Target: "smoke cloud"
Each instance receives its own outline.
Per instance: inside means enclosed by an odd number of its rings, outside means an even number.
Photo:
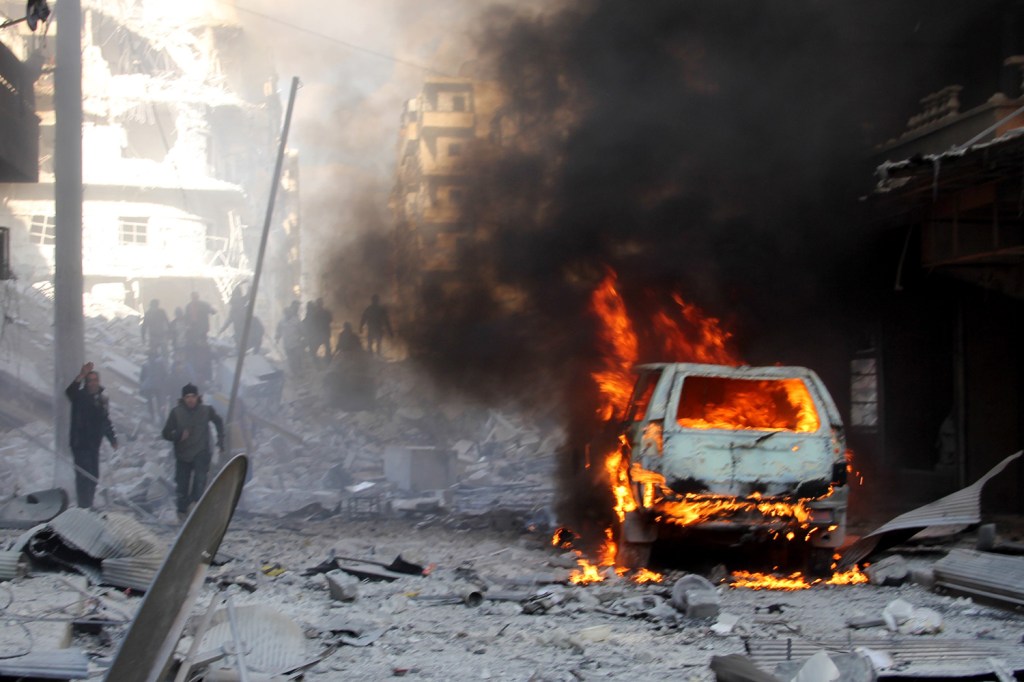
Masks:
[[[516,401],[567,422],[576,458],[594,430],[596,395],[589,377],[603,351],[589,307],[591,291],[613,269],[641,339],[641,361],[659,361],[645,321],[677,292],[725,323],[747,362],[812,365],[841,400],[857,312],[869,306],[871,293],[891,281],[891,264],[868,265],[863,257],[872,240],[857,198],[870,189],[869,148],[898,133],[922,96],[952,82],[964,82],[958,44],[998,22],[1000,2],[935,0],[837,2],[794,0],[783,2],[648,0],[639,5],[608,0],[568,3],[539,14],[533,7],[474,4],[472,14],[459,2],[423,3],[397,0],[355,10],[346,3],[330,4],[318,24],[352,28],[353,42],[373,34],[370,51],[395,56],[392,62],[357,52],[339,58],[337,44],[322,52],[300,35],[278,55],[317,70],[330,61],[331,76],[300,94],[297,143],[305,159],[321,163],[316,180],[304,175],[304,233],[324,241],[323,292],[352,310],[403,273],[387,240],[386,198],[392,184],[399,111],[430,73],[469,75],[498,85],[508,100],[493,128],[502,135],[471,150],[464,222],[478,226],[458,261],[458,287],[425,287],[411,300],[394,301],[411,354],[440,385],[453,386],[490,403]],[[969,83],[963,95],[984,100],[996,87]]]

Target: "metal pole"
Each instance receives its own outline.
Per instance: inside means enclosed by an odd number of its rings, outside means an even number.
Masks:
[[[299,81],[298,77],[293,77],[274,171],[271,182],[269,199],[253,279],[250,290],[246,316],[242,333],[230,396],[226,422],[228,435],[226,452],[229,457],[232,447],[232,428],[245,355],[248,347],[248,341],[255,304],[274,207],[286,146]],[[225,455],[221,455],[222,461]]]
[[[73,483],[68,444],[69,411],[64,389],[77,374],[84,360],[82,234],[82,82],[81,41],[82,13],[80,0],[60,0],[55,7],[57,28],[54,85],[55,132],[54,155],[55,244],[54,309],[54,399],[56,459],[55,472],[56,483],[70,487]]]

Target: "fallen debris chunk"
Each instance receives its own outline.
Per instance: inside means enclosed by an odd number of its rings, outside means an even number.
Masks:
[[[1008,606],[1024,606],[1024,557],[988,553],[964,549],[955,549],[933,566],[936,586],[943,587],[965,593],[994,600]]]
[[[720,606],[720,598],[716,589],[710,582],[701,576],[690,574],[682,577],[673,586],[670,603],[679,611],[683,613],[689,618],[714,618],[719,614]]]
[[[49,521],[66,510],[68,506],[68,495],[62,488],[55,488],[17,497],[6,502],[0,508],[0,528],[11,529],[27,529]]]
[[[710,669],[715,673],[717,682],[780,682],[779,678],[763,670],[747,657],[740,654],[732,654],[724,656],[711,656]]]
[[[56,679],[61,680],[84,679],[89,676],[88,658],[84,652],[76,647],[49,651],[36,650],[22,656],[0,659],[0,677],[15,679]]]
[[[352,575],[340,570],[334,570],[324,574],[327,581],[330,593],[333,599],[340,601],[347,602],[355,601],[358,597],[359,593],[359,579]]]
[[[877,679],[872,663],[867,657],[857,654],[826,653],[825,651],[819,651],[804,662],[784,662],[776,666],[775,673],[783,678],[795,682],[832,682],[838,680],[845,682],[872,682]]]
[[[909,568],[902,556],[892,555],[865,567],[864,571],[872,585],[898,586],[906,582],[909,574]]]

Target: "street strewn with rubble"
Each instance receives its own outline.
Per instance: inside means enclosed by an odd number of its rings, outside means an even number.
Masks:
[[[254,399],[250,469],[241,499],[198,594],[190,604],[176,654],[209,679],[238,679],[235,637],[241,638],[249,679],[377,679],[395,676],[431,679],[584,680],[588,679],[685,680],[738,679],[720,667],[742,661],[788,680],[820,650],[858,674],[933,679],[1019,670],[1023,664],[1020,573],[1006,573],[1008,598],[978,599],[956,590],[936,589],[935,565],[955,549],[969,556],[985,542],[1012,562],[1024,531],[1012,518],[920,543],[903,544],[870,558],[865,572],[872,582],[853,585],[816,584],[795,590],[740,588],[739,566],[717,566],[700,576],[669,565],[653,581],[641,583],[608,567],[592,583],[572,583],[584,554],[551,542],[559,524],[554,511],[555,467],[562,434],[527,415],[477,407],[434,392],[402,362],[370,359],[379,389],[372,409],[348,412],[334,408],[310,372],[307,382],[286,382],[278,406],[266,411]],[[112,416],[124,443],[117,453],[104,449],[96,511],[69,509],[47,525],[3,531],[4,626],[0,667],[25,655],[35,673],[60,665],[99,677],[109,666],[143,598],[138,573],[114,570],[119,550],[151,577],[181,530],[174,511],[170,449],[137,393],[137,318],[106,313],[88,318],[86,334],[111,398]],[[27,462],[54,461],[43,445],[48,424],[42,420],[8,431],[5,441],[5,500],[46,488],[52,469]],[[34,290],[22,289],[17,344],[19,362],[46,362],[30,321],[46,317],[47,300]],[[68,557],[53,545],[90,550],[89,538],[111,532],[123,538],[95,560]],[[430,465],[418,469],[406,455],[417,447]],[[438,443],[448,444],[447,460],[431,458]],[[855,519],[850,530],[863,534],[873,528]],[[226,625],[229,605],[239,634]],[[205,633],[194,651],[191,643],[197,629]],[[255,361],[275,366],[274,352]]]

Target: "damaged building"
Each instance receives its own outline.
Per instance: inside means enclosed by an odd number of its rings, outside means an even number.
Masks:
[[[453,78],[437,76],[426,79],[419,95],[407,101],[401,115],[397,149],[396,180],[391,199],[394,220],[398,285],[401,291],[423,287],[449,288],[457,282],[460,258],[465,257],[466,247],[484,227],[467,221],[464,205],[470,180],[468,159],[501,142],[503,98],[495,83],[464,77]]]
[[[185,303],[193,290],[219,308],[237,285],[251,278],[282,115],[278,82],[265,52],[249,42],[232,10],[177,7],[162,9],[154,3],[138,2],[116,4],[84,2],[82,23],[83,123],[83,269],[86,300],[121,303],[140,313],[154,297],[168,310]],[[7,27],[0,36],[6,53],[21,59],[20,76],[10,81],[30,108],[33,85],[39,124],[38,137],[30,123],[4,127],[4,145],[11,148],[21,174],[3,177],[0,225],[10,233],[10,271],[24,283],[50,282],[54,265],[54,37],[60,26],[52,20],[33,32],[23,25]],[[298,188],[297,157],[291,153],[280,197],[261,305],[262,318],[270,323],[294,296],[299,283]],[[20,16],[25,3],[8,2],[2,7],[7,16]],[[25,162],[27,155],[38,159],[38,183],[34,165]]]
[[[852,363],[851,442],[856,452],[890,474],[877,482],[884,490],[917,491],[908,497],[924,500],[968,484],[1020,446],[1024,423],[1021,344],[1024,340],[1021,301],[1024,296],[1024,227],[1020,193],[1024,178],[1024,102],[1017,77],[1011,80],[1008,94],[997,92],[980,104],[963,106],[961,85],[945,87],[921,99],[922,108],[900,136],[874,150],[878,184],[866,200],[872,216],[882,290],[877,317]],[[1024,511],[1024,471],[1017,467],[986,491],[986,508],[993,512],[1016,515]],[[1017,76],[1021,57],[1008,57],[1004,68]]]

